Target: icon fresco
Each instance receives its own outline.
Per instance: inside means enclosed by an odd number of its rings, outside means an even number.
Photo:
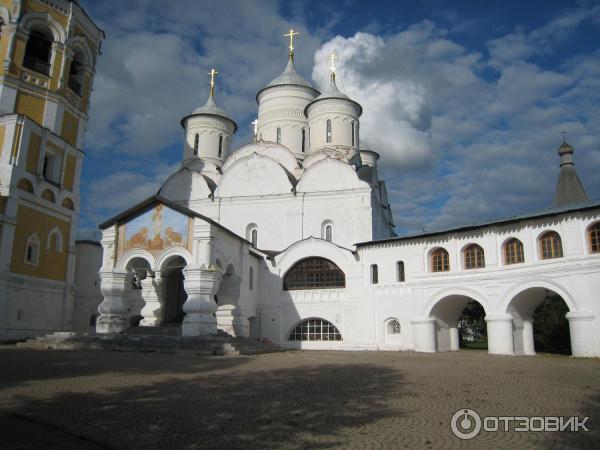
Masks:
[[[173,246],[187,246],[188,228],[188,217],[160,204],[151,210],[137,217],[125,225],[125,250],[133,248],[140,248],[152,251],[158,251]]]

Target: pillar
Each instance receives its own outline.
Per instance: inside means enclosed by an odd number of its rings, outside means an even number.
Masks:
[[[183,310],[186,314],[183,321],[182,330],[182,336],[213,336],[217,334],[217,320],[214,314],[217,310],[217,305],[214,300],[214,296],[218,290],[222,277],[222,273],[213,266],[209,267],[197,263],[189,265],[183,269],[184,279],[184,287],[187,295],[187,299],[183,306]]]
[[[536,355],[534,344],[533,326],[532,320],[524,320],[523,323],[522,335],[523,343],[523,355]]]
[[[248,319],[241,317],[238,309],[235,305],[227,304],[225,305],[219,305],[216,315],[218,329],[226,332],[235,337],[249,337],[249,328]],[[219,301],[222,299],[219,296]]]
[[[486,316],[488,343],[488,354],[510,355],[514,355],[513,340],[513,319],[511,315],[507,314],[506,315],[494,316]]]
[[[414,345],[414,350],[418,352],[436,352],[436,338],[435,319],[431,318],[424,318],[422,319],[418,319],[411,321],[413,327]]]
[[[100,288],[103,296],[103,300],[98,308],[100,315],[96,323],[96,332],[102,334],[113,334],[120,333],[128,328],[128,321],[127,317],[128,307],[128,292],[131,288],[131,281],[132,275],[125,270],[120,269],[116,269],[112,271],[99,272],[101,283]]]
[[[593,322],[595,317],[591,311],[572,311],[566,314],[566,317],[569,323],[572,356],[583,357],[594,357],[599,355],[594,348],[594,326]]]
[[[449,327],[450,341],[450,351],[459,351],[460,347],[459,338],[459,332],[458,327],[459,326],[456,325]]]
[[[159,272],[155,272],[155,276],[151,276],[149,272],[141,282],[142,289],[141,291],[142,297],[144,301],[144,305],[141,311],[143,318],[140,323],[140,326],[159,326],[163,317],[163,306],[164,304],[162,279]]]

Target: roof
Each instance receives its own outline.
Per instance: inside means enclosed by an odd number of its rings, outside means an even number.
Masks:
[[[131,216],[146,210],[157,203],[161,203],[170,208],[181,213],[191,217],[197,217],[209,223],[219,229],[227,233],[240,240],[252,245],[249,241],[243,238],[227,228],[210,218],[169,200],[157,194],[155,194],[121,213],[104,222],[99,225],[99,229],[105,229],[117,223],[121,222],[125,219]]]
[[[307,116],[307,111],[310,106],[320,101],[325,100],[333,99],[334,100],[344,100],[355,104],[359,111],[358,116],[362,115],[362,107],[359,103],[355,101],[345,94],[338,89],[334,78],[331,78],[330,85],[328,89],[305,107],[304,112],[305,116]]]
[[[181,122],[182,127],[185,127],[184,122],[189,118],[200,115],[205,115],[219,117],[224,118],[228,120],[233,124],[234,128],[234,133],[237,129],[237,125],[235,121],[221,108],[217,106],[212,95],[209,95],[207,102],[202,106],[197,108],[189,115],[183,118]]]
[[[589,201],[588,197],[578,176],[574,164],[562,164],[560,170],[559,177],[553,203],[556,206],[578,204]]]
[[[307,81],[296,72],[294,64],[292,59],[290,58],[286,67],[283,73],[274,79],[263,88],[259,90],[256,96],[257,102],[259,96],[263,91],[272,87],[281,86],[286,86],[288,85],[305,87],[314,91],[318,96],[319,91],[313,87],[311,83]]]
[[[487,227],[512,224],[521,222],[527,220],[554,217],[563,214],[578,212],[582,212],[596,209],[600,209],[600,200],[581,203],[574,205],[572,204],[555,207],[523,215],[506,218],[501,218],[478,224],[466,225],[453,228],[435,231],[419,233],[377,240],[361,242],[354,245],[358,247],[363,247],[387,243],[407,241],[412,240],[438,236],[453,233],[471,231]]]

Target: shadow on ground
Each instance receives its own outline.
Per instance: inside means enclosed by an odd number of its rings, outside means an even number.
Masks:
[[[290,369],[262,370],[240,373],[232,370],[228,373],[169,379],[144,386],[127,386],[108,389],[104,392],[62,393],[48,400],[19,399],[18,412],[21,416],[41,421],[75,435],[88,437],[94,442],[113,448],[178,448],[256,448],[267,449],[287,447],[298,448],[328,448],[347,444],[352,434],[367,430],[371,424],[385,418],[402,416],[402,411],[391,407],[388,401],[390,393],[397,396],[405,387],[401,373],[384,367],[365,364],[326,364],[318,366],[305,365]],[[10,434],[3,436],[4,442],[10,441]]]

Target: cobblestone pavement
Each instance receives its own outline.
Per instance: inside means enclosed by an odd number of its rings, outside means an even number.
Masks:
[[[206,357],[139,353],[40,351],[1,346],[0,351],[0,446],[4,449],[58,448],[63,449],[157,449],[238,448],[242,449],[309,448],[354,448],[358,449],[399,448],[437,449],[442,448],[599,448],[600,437],[600,360],[541,355],[534,357],[492,357],[481,351],[435,354],[375,352],[290,352],[249,357]],[[591,432],[567,433],[484,432],[468,442],[454,437],[449,426],[452,414],[460,408],[472,408],[483,416],[499,415],[512,416],[591,416],[586,424]]]

